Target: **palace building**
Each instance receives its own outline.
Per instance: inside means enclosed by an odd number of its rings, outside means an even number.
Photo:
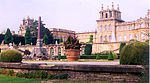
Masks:
[[[76,34],[78,37],[81,43],[82,42],[88,42],[89,40],[90,35],[93,35],[93,43],[97,43],[112,42],[126,42],[132,39],[139,41],[144,41],[148,39],[148,37],[149,36],[145,35],[149,33],[149,15],[150,11],[148,10],[147,14],[144,18],[140,18],[134,21],[126,22],[125,21],[121,19],[121,11],[119,10],[119,6],[118,4],[117,9],[114,8],[114,4],[112,2],[112,7],[110,10],[108,6],[107,9],[104,9],[102,4],[101,11],[98,13],[100,13],[100,17],[97,21],[96,19],[97,25],[97,31],[93,32],[89,32],[79,33]]]

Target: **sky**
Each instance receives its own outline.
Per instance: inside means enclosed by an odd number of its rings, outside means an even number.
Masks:
[[[117,4],[119,4],[120,11],[122,12],[122,19],[125,21],[133,21],[141,17],[145,17],[146,13],[147,15],[147,10],[150,9],[150,4],[149,0],[0,0],[0,32],[7,29],[8,28],[10,28],[10,30],[14,30],[17,34],[18,33],[19,27],[22,22],[23,18],[27,18],[28,15],[31,18],[38,19],[39,16],[41,16],[42,22],[46,24],[45,27],[48,28],[59,28],[72,30],[78,32],[89,32],[94,31],[97,29],[97,25],[96,20],[100,18],[99,12],[101,9],[101,4],[103,4],[105,10],[106,9],[108,5],[111,10],[112,1],[114,4],[115,8],[117,8]]]

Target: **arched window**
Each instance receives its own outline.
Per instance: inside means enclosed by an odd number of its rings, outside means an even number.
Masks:
[[[53,56],[54,54],[54,49],[52,48],[50,48],[50,55]]]
[[[108,17],[107,12],[105,15],[107,19]]]
[[[107,41],[107,35],[105,35],[105,41]]]
[[[100,36],[100,42],[103,42],[103,38],[104,37]]]
[[[109,24],[109,31],[111,31],[111,24]]]
[[[103,17],[103,11],[102,13],[102,19]]]
[[[141,26],[141,28],[144,28],[144,23],[142,23]]]
[[[112,17],[112,12],[110,10],[110,17]]]
[[[119,41],[123,40],[122,39],[120,34],[119,37]]]
[[[62,48],[58,47],[58,55],[61,55],[61,49]]]
[[[103,32],[103,28],[101,24],[100,28],[100,32]]]
[[[133,39],[132,38],[132,35],[130,33],[129,35],[129,40]]]
[[[128,36],[124,35],[124,41],[127,41],[127,37]]]
[[[109,38],[109,42],[111,42],[112,39],[110,34]]]
[[[107,25],[105,25],[105,31],[107,31]]]

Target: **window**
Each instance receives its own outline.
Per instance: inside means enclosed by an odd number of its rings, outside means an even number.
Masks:
[[[103,32],[103,28],[101,24],[100,28],[100,32]]]
[[[103,11],[102,13],[102,19],[103,17]]]
[[[109,37],[109,42],[111,42],[111,34]]]
[[[145,40],[145,36],[144,33],[141,33],[141,38],[143,42]]]
[[[54,49],[52,48],[50,48],[50,55],[53,56],[54,54]]]
[[[122,28],[120,26],[120,31],[122,31]]]
[[[137,25],[135,25],[135,29],[137,29]]]
[[[111,24],[109,24],[109,31],[111,31]]]
[[[127,41],[127,37],[128,36],[124,35],[124,41]]]
[[[105,15],[107,19],[108,17],[107,12]]]
[[[119,37],[119,41],[121,41],[121,34]]]
[[[61,49],[62,48],[58,47],[58,55],[61,55]]]
[[[124,27],[124,30],[127,30],[127,27]]]
[[[132,38],[132,35],[130,33],[129,35],[129,40],[133,39]]]
[[[107,41],[107,36],[105,34],[105,41]]]
[[[105,31],[107,31],[107,25],[105,25]]]
[[[103,42],[103,37],[101,35],[100,40],[100,42]]]
[[[132,30],[132,26],[129,26],[129,30]]]
[[[135,40],[137,40],[137,35],[135,33]]]
[[[142,23],[141,26],[141,28],[144,28],[144,23]]]
[[[112,12],[110,10],[110,17],[112,17]]]

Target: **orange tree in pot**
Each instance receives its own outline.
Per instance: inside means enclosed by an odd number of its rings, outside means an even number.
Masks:
[[[68,61],[77,61],[79,59],[80,55],[80,50],[81,44],[80,44],[78,39],[75,37],[69,36],[67,40],[64,42],[65,52],[66,56]]]

